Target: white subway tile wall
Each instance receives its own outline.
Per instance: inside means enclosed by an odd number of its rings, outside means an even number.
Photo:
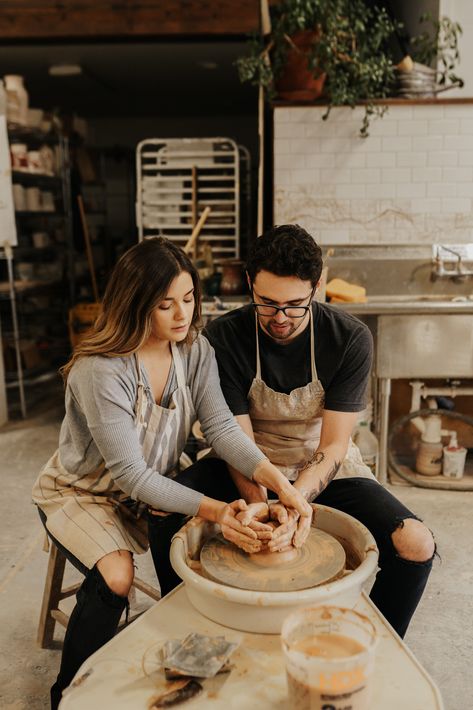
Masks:
[[[360,139],[359,132],[364,110],[341,107],[332,110],[327,121],[322,120],[325,107],[276,107],[274,111],[274,148],[275,224],[296,222],[303,225],[321,244],[402,244],[459,243],[473,241],[473,104],[390,106],[384,118],[372,121],[368,138]]]

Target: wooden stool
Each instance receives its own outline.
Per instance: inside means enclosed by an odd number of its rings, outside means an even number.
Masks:
[[[51,648],[56,621],[66,628],[70,617],[58,608],[60,601],[75,594],[83,582],[62,588],[66,558],[62,552],[49,540],[50,548],[49,559],[43,596],[38,630],[37,641],[41,648]],[[135,576],[132,586],[157,601],[161,598],[158,590]]]

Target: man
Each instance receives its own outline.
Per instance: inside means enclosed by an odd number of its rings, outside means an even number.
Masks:
[[[322,270],[321,250],[307,232],[297,225],[284,225],[272,229],[256,240],[246,265],[252,304],[222,316],[208,325],[205,333],[216,351],[222,388],[227,401],[242,429],[252,437],[271,461],[286,474],[307,500],[331,506],[352,515],[363,523],[375,537],[380,553],[380,568],[370,597],[402,638],[421,597],[431,569],[435,546],[431,533],[423,523],[376,481],[350,437],[360,411],[365,407],[364,397],[372,360],[372,339],[369,329],[356,318],[331,305],[313,302]],[[260,519],[267,493],[235,471],[230,472],[241,494],[252,506],[254,517]],[[285,523],[270,545],[272,549],[284,549],[290,542],[297,523],[278,509],[274,516]]]

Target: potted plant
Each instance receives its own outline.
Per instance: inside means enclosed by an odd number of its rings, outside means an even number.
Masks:
[[[266,38],[252,38],[248,54],[237,61],[240,79],[264,87],[269,100],[279,95],[284,98],[313,100],[323,96],[327,103],[326,120],[333,106],[347,105],[354,107],[361,101],[366,102],[361,135],[367,135],[370,117],[375,114],[382,115],[386,108],[373,101],[388,97],[394,77],[394,64],[386,48],[388,39],[398,26],[383,9],[372,10],[361,0],[282,0],[272,11],[272,30]]]
[[[389,50],[389,42],[393,35],[400,32],[402,24],[392,19],[383,8],[368,5],[364,0],[284,0],[271,8],[272,31],[265,37],[254,37],[250,42],[248,54],[237,61],[240,80],[264,87],[268,99],[279,98],[291,100],[315,100],[323,97],[328,106],[323,119],[327,119],[333,106],[354,106],[364,103],[365,113],[360,131],[362,136],[367,136],[370,117],[383,115],[387,107],[378,101],[392,95],[395,87],[395,64]],[[462,27],[443,17],[434,26],[434,32],[427,32],[411,40],[417,62],[431,63],[436,57],[442,70],[438,83],[442,85],[448,80],[459,85],[463,83],[452,73],[458,58],[458,38]]]

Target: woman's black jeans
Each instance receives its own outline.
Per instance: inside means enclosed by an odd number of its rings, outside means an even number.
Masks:
[[[333,480],[317,498],[316,502],[345,512],[357,519],[369,529],[376,541],[379,552],[379,571],[370,594],[371,599],[400,636],[404,637],[413,614],[421,598],[432,567],[433,558],[423,562],[410,561],[400,557],[394,546],[391,535],[397,528],[402,527],[404,520],[417,517],[388,491],[374,480],[362,478]],[[215,459],[204,459],[181,473],[177,480],[191,488],[202,491],[209,496],[230,502],[240,497],[237,489],[227,471],[225,463]],[[181,581],[170,565],[169,550],[171,538],[184,522],[183,516],[174,514],[167,517],[149,521],[149,540],[155,566],[164,596]]]
[[[128,598],[117,595],[109,587],[95,565],[90,571],[73,555],[48,533],[54,543],[74,566],[86,576],[76,595],[77,602],[70,616],[64,640],[60,669],[57,679],[50,692],[52,710],[56,710],[61,699],[63,690],[70,684],[74,676],[84,661],[115,635],[122,613],[128,605]],[[41,520],[46,526],[46,515],[38,508]]]

